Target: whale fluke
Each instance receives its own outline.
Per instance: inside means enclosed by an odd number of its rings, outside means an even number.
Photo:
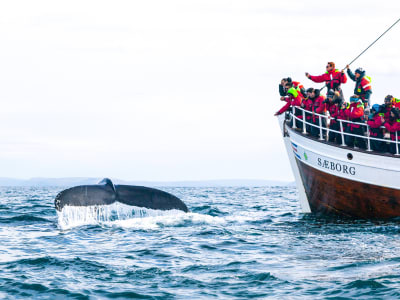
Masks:
[[[125,204],[148,208],[153,209],[168,210],[172,208],[181,210],[185,212],[189,212],[187,206],[180,199],[173,195],[163,191],[151,188],[139,186],[121,185],[116,185],[117,197],[118,201]]]
[[[121,185],[114,185],[110,179],[105,178],[96,185],[85,185],[73,187],[62,191],[55,197],[55,206],[56,210],[61,211],[64,206],[82,206],[107,205],[118,202],[128,205],[153,209],[166,210],[176,209],[188,212],[187,205],[178,198],[171,194],[157,189],[139,186]]]

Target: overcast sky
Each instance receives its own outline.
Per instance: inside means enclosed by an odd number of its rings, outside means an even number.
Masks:
[[[303,82],[306,87],[321,87],[310,82],[303,74],[307,71],[313,75],[324,73],[326,61],[334,61],[341,69],[400,17],[400,1],[335,1],[330,4],[325,1],[121,1],[81,1],[2,1],[0,5],[0,177],[35,177],[104,176],[130,180],[188,180],[246,178],[293,180],[277,121],[273,114],[282,104],[279,100],[277,88],[281,78],[288,76]],[[381,103],[386,94],[400,95],[400,23],[354,64],[354,68],[362,66],[373,79],[373,103]],[[350,82],[344,86],[345,97],[351,95],[354,84]]]

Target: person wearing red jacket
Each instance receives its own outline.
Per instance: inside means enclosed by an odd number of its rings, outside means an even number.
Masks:
[[[309,88],[307,92],[308,99],[312,101],[313,105],[312,106],[312,114],[311,121],[314,125],[319,126],[319,117],[317,114],[325,115],[326,106],[324,102],[325,101],[325,97],[320,95],[320,91],[319,89]],[[311,126],[310,131],[311,135],[317,137],[319,136],[320,132],[319,128],[314,126]],[[323,127],[326,127],[326,123],[325,118],[321,118],[321,123]]]
[[[361,99],[360,100],[356,94],[350,98],[350,106],[348,110],[348,117],[351,122],[363,123],[364,115],[364,105]],[[347,146],[352,147],[357,147],[365,149],[365,139],[361,138],[357,138],[353,136],[346,135],[345,139]],[[364,126],[359,124],[355,124],[351,123],[346,129],[347,133],[355,135],[364,136]]]
[[[294,88],[292,83],[287,82],[285,86],[287,90],[287,96],[285,96],[285,99],[286,103],[279,111],[274,114],[276,116],[281,114],[289,110],[290,108],[295,107],[300,107],[302,100],[301,94]],[[302,115],[302,114],[299,110],[295,109],[295,116],[301,119]],[[296,126],[300,129],[302,121],[296,120]],[[292,126],[292,123],[290,123],[290,126]]]
[[[389,102],[390,99],[391,107],[394,107],[400,109],[400,98],[396,98],[391,95],[388,95],[385,97],[385,101],[387,98]]]
[[[330,115],[330,124],[329,128],[335,131],[340,131],[340,125],[338,121],[337,123],[337,119],[339,115],[341,103],[343,102],[339,92],[334,92],[333,90],[329,90],[326,98],[330,101],[327,103],[328,109],[328,111]],[[341,143],[341,136],[339,133],[330,131],[329,134],[329,140],[330,142],[334,142]]]
[[[282,79],[280,84],[279,85],[279,91],[280,97],[281,95],[281,100],[285,100],[283,99],[282,98],[285,97],[287,94],[287,90],[285,87],[286,83],[293,83],[293,87],[299,92],[301,92],[302,95],[300,96],[305,97],[306,95],[306,93],[304,87],[300,82],[296,81],[292,81],[291,77],[287,77]]]
[[[391,110],[391,114],[389,120],[385,120],[382,118],[383,123],[386,129],[390,132],[391,140],[394,141],[396,140],[396,132],[397,134],[397,145],[396,147],[396,143],[390,143],[390,149],[389,149],[392,154],[397,154],[396,148],[397,146],[400,153],[400,111],[396,108],[392,108]]]
[[[313,81],[317,83],[325,82],[326,86],[329,89],[327,90],[332,89],[335,91],[339,91],[340,92],[342,99],[343,97],[343,93],[340,86],[343,82],[343,84],[347,82],[347,78],[344,72],[344,69],[342,72],[336,69],[335,68],[335,63],[333,62],[328,62],[326,67],[326,71],[324,74],[317,76],[313,76],[311,75],[307,72],[305,73],[306,77]]]
[[[383,104],[381,109],[384,114],[384,116],[385,120],[389,120],[391,112],[392,107],[392,97],[391,95],[387,95],[384,100],[384,104]]]
[[[359,96],[362,100],[364,104],[364,107],[369,107],[370,105],[370,97],[372,93],[371,80],[368,76],[365,75],[365,71],[361,68],[356,69],[354,75],[352,72],[348,64],[346,67],[348,76],[354,81],[356,82],[354,92],[354,94]]]
[[[368,119],[367,123],[369,127],[369,131],[370,137],[383,139],[383,131],[380,127],[383,125],[382,118],[384,114],[383,113],[379,113],[381,109],[379,104],[374,104],[371,109],[371,113],[368,117]],[[375,151],[383,152],[385,148],[385,144],[381,141],[374,140],[370,140],[371,149]]]
[[[309,133],[311,133],[311,125],[308,125],[311,123],[312,125],[314,112],[313,111],[314,107],[314,103],[312,99],[310,98],[310,94],[313,89],[311,88],[309,88],[306,93],[307,95],[307,97],[302,100],[301,106],[305,111],[306,122],[309,124],[307,124],[306,125],[306,131]]]

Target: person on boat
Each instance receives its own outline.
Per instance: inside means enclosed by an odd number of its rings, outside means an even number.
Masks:
[[[366,108],[370,106],[370,97],[372,93],[371,81],[370,77],[365,75],[366,71],[361,68],[357,68],[354,73],[353,73],[350,68],[348,64],[346,67],[348,76],[354,81],[356,82],[355,85],[354,94],[359,96],[359,98],[363,101],[365,109]]]
[[[387,98],[389,100],[390,98],[391,106],[399,109],[400,109],[400,98],[396,98],[391,95],[387,95],[385,99]]]
[[[274,114],[276,116],[281,114],[287,111],[292,107],[300,107],[302,100],[301,94],[293,87],[293,83],[286,82],[285,87],[286,91],[287,89],[287,96],[285,96],[285,100],[286,104],[278,111]],[[295,116],[301,119],[302,115],[302,114],[300,110],[295,109]],[[296,125],[299,129],[301,126],[301,121],[297,120],[296,121]]]
[[[326,71],[324,74],[317,76],[313,76],[311,75],[307,72],[305,73],[306,77],[313,81],[318,83],[323,82],[325,82],[326,86],[329,89],[327,90],[332,89],[336,91],[339,91],[343,99],[343,93],[341,87],[340,87],[342,83],[346,83],[347,79],[346,74],[342,71],[335,69],[335,63],[333,62],[328,62],[326,67]]]
[[[346,122],[342,122],[339,120],[343,120],[347,121],[349,112],[350,104],[349,102],[342,101],[340,105],[339,111],[338,114],[336,118],[336,120],[338,124],[338,131],[343,132],[341,131],[345,132],[347,127],[348,127],[348,123]],[[337,134],[336,137],[336,143],[341,144],[342,144],[342,134]],[[339,125],[342,124],[342,126]]]
[[[369,127],[369,131],[370,137],[382,139],[383,137],[383,129],[380,127],[384,125],[383,124],[382,117],[384,117],[384,114],[379,112],[381,111],[381,106],[378,104],[374,104],[371,110],[371,114],[369,115],[367,123]],[[372,150],[381,152],[385,151],[385,147],[384,142],[371,139],[370,141],[370,145]]]
[[[329,90],[327,94],[327,99],[329,99],[328,105],[328,109],[330,116],[330,123],[329,128],[332,130],[336,131],[340,131],[340,125],[337,119],[339,115],[340,109],[340,107],[343,101],[338,91]],[[339,133],[331,131],[329,131],[329,141],[332,142],[338,142],[338,137],[341,137]],[[341,144],[341,140],[340,138],[340,142]]]
[[[281,96],[281,100],[285,100],[286,99],[282,99],[284,97],[287,95],[287,90],[285,87],[286,83],[293,83],[293,87],[296,88],[297,91],[301,92],[302,96],[304,97],[306,96],[306,92],[303,85],[300,82],[296,81],[292,81],[291,77],[287,77],[282,79],[280,84],[279,85],[279,92],[280,96]]]
[[[364,125],[350,123],[346,129],[347,133],[352,134],[352,135],[347,135],[345,137],[346,146],[353,147],[365,148],[365,139],[352,136],[355,135],[364,136]],[[362,123],[364,118],[364,105],[361,99],[357,95],[353,95],[350,99],[350,106],[348,110],[348,115],[349,121],[358,123]]]
[[[384,118],[387,120],[389,120],[392,107],[393,107],[392,102],[393,104],[392,98],[394,98],[390,95],[387,95],[384,100],[384,104],[382,105],[381,109],[384,113]]]
[[[311,94],[314,90],[313,88],[309,88],[306,92],[307,97],[302,100],[301,106],[305,111],[306,122],[310,124],[311,123],[313,123],[314,109],[314,103],[312,99],[310,98]],[[306,124],[306,132],[311,133],[311,125]]]
[[[396,132],[397,134],[397,145],[396,147],[396,143],[390,143],[389,150],[392,154],[400,153],[400,113],[399,109],[395,108],[391,108],[390,116],[389,120],[385,120],[382,116],[382,122],[386,129],[390,132],[390,136],[392,141],[396,141]],[[395,149],[398,148],[398,150]]]
[[[310,132],[312,136],[318,137],[320,133],[320,129],[316,126],[319,126],[319,121],[320,119],[318,115],[324,115],[326,110],[325,97],[322,95],[320,95],[320,91],[319,89],[309,88],[308,91],[308,98],[312,100],[313,104],[313,107],[312,122],[315,126],[311,126]],[[326,127],[326,122],[325,118],[321,117],[321,121],[322,127]]]

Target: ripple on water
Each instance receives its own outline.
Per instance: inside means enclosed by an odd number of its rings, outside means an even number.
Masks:
[[[54,208],[54,198],[61,188],[4,188],[0,189],[0,240],[0,298],[69,299],[105,299],[110,298],[177,299],[200,298],[245,299],[249,298],[302,299],[400,298],[400,220],[384,221],[366,221],[300,214],[296,188],[290,187],[224,188],[164,188],[185,201],[192,212],[169,211],[165,212],[120,206],[72,209],[57,214]]]

